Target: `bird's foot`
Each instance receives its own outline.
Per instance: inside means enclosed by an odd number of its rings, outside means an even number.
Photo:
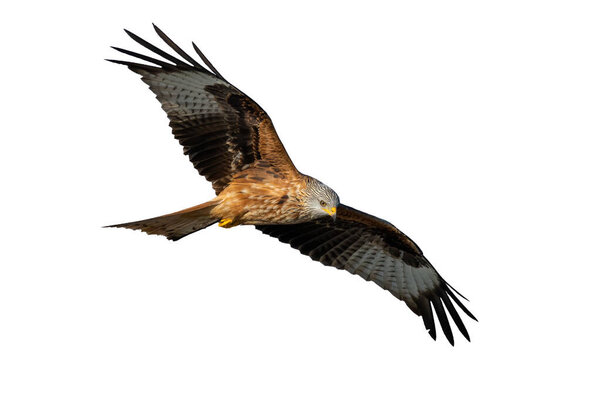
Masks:
[[[222,218],[218,224],[219,228],[220,227],[228,228],[231,227],[233,220],[228,218]]]

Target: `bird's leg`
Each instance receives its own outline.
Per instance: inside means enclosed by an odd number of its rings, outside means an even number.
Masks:
[[[229,228],[233,226],[232,225],[233,220],[229,218],[222,218],[218,224],[219,227]]]

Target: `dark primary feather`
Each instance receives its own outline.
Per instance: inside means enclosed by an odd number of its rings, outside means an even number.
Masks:
[[[416,244],[391,224],[385,221],[341,204],[338,208],[336,221],[326,218],[306,223],[291,225],[264,225],[255,227],[264,233],[277,238],[282,242],[288,243],[302,253],[323,264],[346,270],[378,285],[406,303],[411,310],[421,317],[432,338],[436,339],[435,313],[444,334],[450,343],[454,343],[451,326],[446,311],[465,338],[470,339],[464,324],[454,306],[453,301],[470,317],[475,319],[454,293],[452,287],[446,283],[424,256]]]
[[[197,54],[199,55],[202,60],[211,70],[216,76],[223,80],[225,80],[225,78],[221,75],[207,58],[201,51],[193,41],[192,45]]]
[[[203,68],[198,62],[191,57],[176,44],[163,32],[157,26],[153,24],[154,29],[161,39],[166,43],[176,52],[182,57],[194,66],[194,67]]]
[[[227,82],[195,45],[193,47],[208,69],[195,60],[155,26],[155,31],[164,42],[184,60],[179,59],[127,30],[125,31],[133,40],[164,60],[116,47],[115,50],[154,65],[118,60],[108,60],[113,62],[126,65],[133,71],[141,75],[143,80],[155,94],[168,116],[173,133],[198,172],[212,182],[214,190],[218,193],[229,183],[233,175],[260,160],[268,161],[283,176],[296,171],[277,135],[267,114],[249,97]]]

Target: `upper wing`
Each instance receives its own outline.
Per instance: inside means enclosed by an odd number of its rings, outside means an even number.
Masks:
[[[244,169],[256,161],[265,160],[284,177],[298,173],[279,139],[268,115],[251,99],[224,79],[193,43],[193,47],[211,72],[187,54],[165,35],[161,30],[154,26],[157,33],[166,44],[185,60],[178,59],[131,33],[126,31],[129,36],[143,46],[170,62],[167,62],[130,51],[114,47],[118,51],[154,64],[149,65],[117,60],[108,60],[127,66],[133,71],[141,75],[143,80],[155,94],[168,116],[174,136],[184,147],[184,151],[200,174],[212,182],[214,190],[218,193],[228,184],[235,173]]]
[[[406,303],[411,310],[423,318],[425,326],[432,338],[436,339],[436,331],[432,309],[432,304],[444,334],[450,343],[454,343],[452,331],[446,312],[447,310],[461,333],[469,340],[469,335],[451,299],[470,317],[476,319],[454,293],[462,297],[436,271],[413,241],[388,222],[341,204],[337,212],[337,218],[335,222],[329,218],[293,225],[265,225],[256,227],[264,233],[277,238],[282,242],[288,243],[302,253],[323,264],[346,270],[353,274],[358,274],[367,281],[372,280],[378,285]]]

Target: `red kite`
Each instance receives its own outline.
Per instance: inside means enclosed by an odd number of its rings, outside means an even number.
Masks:
[[[448,342],[455,343],[446,310],[467,341],[469,336],[454,303],[469,317],[476,319],[459,299],[460,294],[441,277],[412,240],[390,223],[340,203],[338,195],[330,188],[316,179],[301,173],[295,168],[280,140],[269,117],[259,105],[227,81],[213,66],[193,42],[193,48],[203,62],[204,66],[185,52],[155,26],[158,35],[181,59],[160,49],[130,32],[125,31],[133,40],[164,59],[159,59],[115,47],[119,51],[153,65],[127,61],[108,60],[125,66],[139,75],[155,94],[168,116],[173,133],[197,171],[212,183],[217,196],[206,203],[170,214],[134,222],[112,225],[164,236],[171,240],[176,240],[216,223],[221,227],[230,228],[239,225],[254,225],[263,233],[275,237],[325,265],[347,270],[375,283],[406,303],[412,311],[423,318],[424,324],[432,338],[436,338],[434,311]]]

